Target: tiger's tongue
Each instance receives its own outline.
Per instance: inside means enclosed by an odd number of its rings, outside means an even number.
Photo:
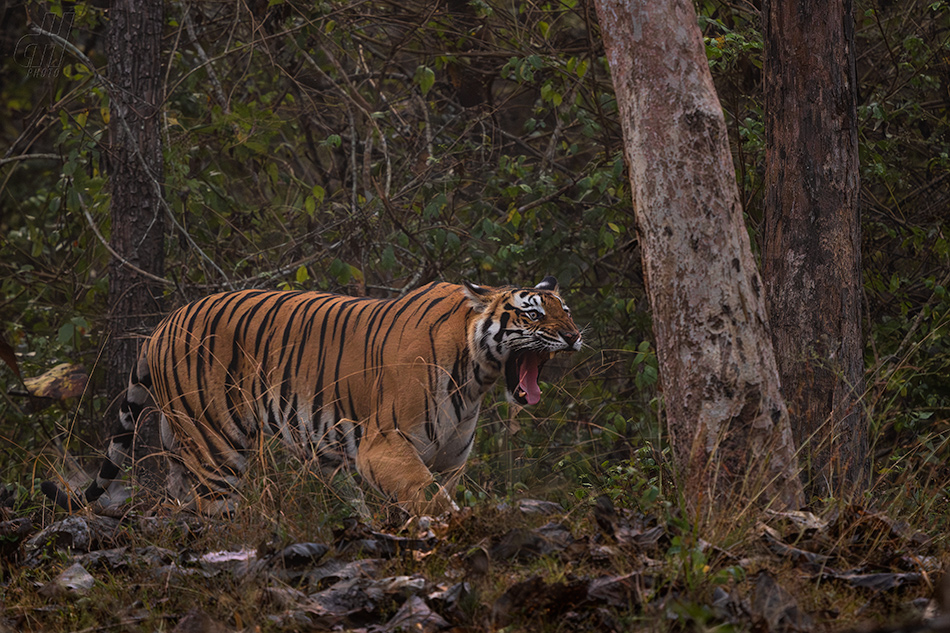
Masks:
[[[533,405],[537,404],[540,400],[541,393],[538,385],[539,363],[539,356],[532,353],[526,353],[519,361],[519,385],[525,394],[526,404]]]

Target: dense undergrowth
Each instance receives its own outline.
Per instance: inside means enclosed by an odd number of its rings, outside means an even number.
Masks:
[[[628,466],[612,469],[604,494],[559,503],[516,495],[485,498],[448,520],[406,522],[378,499],[369,499],[370,515],[354,517],[349,495],[327,486],[302,463],[275,469],[272,464],[251,472],[241,505],[229,519],[200,518],[178,512],[141,492],[104,516],[86,512],[53,521],[37,509],[31,517],[47,525],[42,531],[25,518],[2,521],[3,630],[195,630],[232,631],[367,630],[645,631],[662,630],[840,631],[882,623],[921,622],[938,586],[944,543],[882,514],[856,506],[826,506],[824,514],[768,512],[741,507],[723,508],[705,525],[689,521],[652,472]]]
[[[372,578],[420,574],[426,587],[393,593],[345,626],[384,626],[412,594],[455,626],[476,630],[782,629],[788,627],[844,630],[865,622],[917,617],[913,600],[932,594],[950,521],[949,337],[947,209],[950,204],[950,8],[945,2],[856,3],[863,235],[867,393],[874,477],[870,490],[852,506],[835,499],[808,500],[819,521],[803,528],[788,517],[772,517],[770,534],[751,510],[719,508],[700,524],[689,524],[664,442],[658,372],[609,76],[591,4],[565,0],[547,3],[465,3],[436,11],[426,3],[167,3],[167,89],[162,128],[171,231],[166,242],[167,308],[220,289],[251,287],[318,289],[385,297],[430,280],[531,283],[556,274],[589,346],[566,364],[545,368],[542,404],[520,411],[487,399],[475,450],[457,499],[474,514],[437,532],[434,553],[401,553],[383,562]],[[90,382],[57,398],[31,399],[10,367],[0,364],[0,480],[9,490],[7,519],[32,522],[2,525],[4,628],[169,630],[194,608],[229,629],[293,627],[271,618],[302,603],[301,595],[328,589],[329,581],[303,582],[217,570],[211,575],[155,576],[170,561],[195,570],[201,554],[249,548],[266,556],[291,543],[318,542],[334,547],[329,558],[360,559],[336,535],[353,509],[302,465],[282,461],[251,482],[239,514],[230,522],[124,521],[117,546],[171,551],[87,565],[96,582],[86,595],[40,592],[73,558],[56,548],[37,566],[26,566],[23,538],[58,518],[33,487],[54,472],[79,483],[104,444],[104,412],[116,394],[104,393],[100,354],[107,313],[108,157],[108,94],[91,69],[102,69],[103,9],[96,3],[7,2],[1,36],[9,51],[48,13],[74,16],[68,39],[83,55],[67,54],[56,74],[36,74],[13,54],[0,59],[0,331],[24,377],[38,377],[62,362],[82,366]],[[731,133],[737,176],[754,246],[763,212],[762,39],[755,7],[703,1],[698,7],[708,54]],[[552,521],[565,526],[573,545],[535,556],[492,559],[491,551],[515,527],[534,530]],[[616,597],[577,602],[594,578],[632,575]],[[874,572],[910,575],[895,586],[855,586],[843,575]],[[430,597],[470,577],[477,591],[451,604]],[[526,497],[559,503],[548,516],[524,515],[514,503]],[[760,608],[773,593],[792,624],[755,610],[758,585]],[[594,509],[605,495],[612,500],[619,527]],[[793,596],[769,588],[766,570]],[[540,599],[560,595],[563,610]],[[856,535],[848,526],[877,525]]]

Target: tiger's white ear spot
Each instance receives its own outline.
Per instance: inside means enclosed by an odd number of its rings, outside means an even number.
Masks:
[[[547,290],[558,292],[558,283],[555,277],[551,276],[546,276],[540,283],[535,286],[536,289]]]
[[[488,288],[471,283],[467,281],[463,281],[466,295],[472,308],[477,312],[481,312],[489,307],[489,296],[492,291]]]

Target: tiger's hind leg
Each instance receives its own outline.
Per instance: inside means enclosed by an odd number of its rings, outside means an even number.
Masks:
[[[224,475],[212,468],[205,467],[206,461],[202,459],[195,447],[179,441],[179,437],[168,417],[163,413],[160,422],[160,437],[167,458],[167,473],[165,490],[168,500],[182,510],[209,517],[227,517],[233,515],[237,507],[238,487],[244,469]]]
[[[148,341],[143,344],[136,364],[130,373],[129,383],[120,406],[119,416],[114,424],[109,444],[95,479],[86,489],[83,495],[83,499],[75,498],[59,489],[54,482],[46,481],[41,486],[42,491],[59,505],[68,510],[76,510],[99,499],[118,476],[124,464],[131,454],[137,425],[144,411],[153,405],[150,389],[152,385],[147,359]]]
[[[153,405],[150,389],[152,385],[147,359],[148,342],[143,345],[136,365],[131,373],[128,387],[126,391],[106,454],[95,480],[87,488],[84,495],[87,503],[95,501],[106,492],[113,481],[118,478],[121,468],[130,457],[135,437],[136,427],[144,411]]]

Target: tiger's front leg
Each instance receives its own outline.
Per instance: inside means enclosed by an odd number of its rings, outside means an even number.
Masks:
[[[410,440],[398,429],[380,430],[373,419],[367,422],[368,432],[361,440],[357,454],[356,465],[360,474],[385,495],[394,497],[402,508],[415,516],[436,516],[459,510],[450,495],[458,477],[451,477],[445,486],[437,482],[432,473],[422,460]]]

